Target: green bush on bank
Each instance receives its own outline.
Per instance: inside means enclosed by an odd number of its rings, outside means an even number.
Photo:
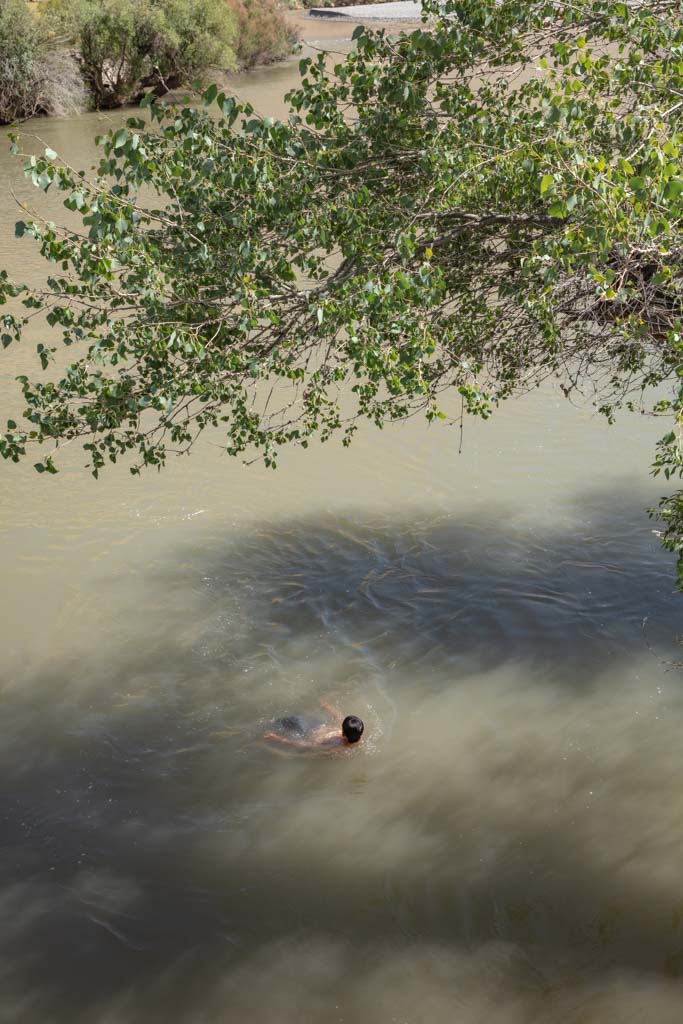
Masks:
[[[280,60],[291,53],[296,37],[275,0],[51,0],[43,7],[30,9],[27,0],[0,0],[0,124],[26,119],[38,114],[67,115],[89,106],[100,109],[135,103],[150,88],[159,95],[218,72]]]
[[[275,0],[225,0],[236,21],[237,29],[236,51],[239,65],[247,68],[279,60],[289,55],[297,39],[296,34],[287,23]]]
[[[65,44],[73,48],[95,108],[110,108],[137,101],[145,90],[151,88],[160,94],[200,77],[210,68],[230,69],[236,66],[235,44],[236,21],[223,0],[52,0],[48,12],[48,21]]]
[[[40,42],[24,0],[7,0],[0,7],[0,118],[5,121],[24,116],[34,108],[34,98],[32,84],[34,62],[40,47]]]
[[[76,64],[68,54],[50,49],[46,35],[38,21],[32,15],[25,0],[1,0],[0,5],[0,123],[9,123],[43,113],[59,116],[75,112],[85,106],[85,93]]]

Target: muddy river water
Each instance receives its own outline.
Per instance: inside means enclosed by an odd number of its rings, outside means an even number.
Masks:
[[[46,479],[28,467],[0,466],[0,1024],[333,1024],[679,1024],[683,1017],[683,701],[678,640],[683,599],[674,595],[673,560],[661,552],[643,510],[663,491],[646,473],[660,426],[632,414],[611,427],[549,386],[502,409],[489,423],[466,422],[461,455],[456,431],[415,421],[380,432],[367,427],[348,451],[335,444],[285,453],[277,472],[231,460],[208,442],[163,472],[133,479],[123,466],[93,482],[78,451],[69,449],[60,475]],[[366,738],[344,756],[304,756],[263,744],[261,734],[278,714],[315,712],[322,697],[365,719]],[[31,195],[6,147],[0,149],[0,263],[24,278],[43,273],[31,242],[13,239],[14,201]],[[34,123],[44,141],[77,164],[90,164],[101,116]],[[278,115],[297,71],[294,63],[239,76],[232,86],[262,113]],[[16,402],[14,376],[32,364],[28,346],[0,355],[2,413]],[[346,49],[351,25],[315,25],[325,44]]]

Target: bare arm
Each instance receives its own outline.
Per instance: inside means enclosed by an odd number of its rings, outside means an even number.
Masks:
[[[300,748],[309,748],[312,746],[309,742],[292,739],[271,731],[264,734],[263,738],[271,742],[277,742],[282,744]]]
[[[334,717],[337,718],[342,718],[342,712],[336,706],[324,699],[320,699],[320,706]]]
[[[343,740],[340,735],[336,730],[328,729],[316,734],[314,738],[301,740],[297,739],[292,739],[273,732],[268,732],[264,734],[264,739],[270,741],[309,751],[318,750],[339,746]]]

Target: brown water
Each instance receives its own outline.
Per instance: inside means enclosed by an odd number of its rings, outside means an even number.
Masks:
[[[661,553],[642,509],[661,493],[646,473],[658,427],[633,415],[612,428],[549,388],[504,408],[489,424],[466,423],[462,455],[453,430],[414,422],[378,433],[368,428],[349,451],[330,445],[286,454],[277,473],[231,461],[208,443],[161,474],[134,479],[122,467],[94,483],[71,448],[61,475],[46,480],[25,467],[1,466],[0,777],[0,1020],[4,1024],[217,1024],[329,1024],[678,1024],[683,1018],[683,697],[676,639],[681,617],[670,558]],[[270,719],[288,712],[313,711],[325,695],[366,720],[367,740],[347,756],[293,756],[259,741]],[[100,118],[35,123],[45,141],[77,163],[89,163]],[[292,66],[243,75],[235,86],[264,113],[280,113]],[[42,272],[29,242],[15,243],[13,203],[0,210],[1,261],[28,277]],[[15,402],[10,384],[31,353],[11,348],[0,357],[3,411]],[[0,152],[1,188],[29,196],[17,164]]]

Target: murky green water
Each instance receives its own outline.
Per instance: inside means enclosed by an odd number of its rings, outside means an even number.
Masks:
[[[660,551],[642,509],[661,493],[646,473],[658,426],[633,416],[613,428],[548,388],[504,409],[489,424],[466,423],[462,455],[454,431],[414,422],[379,433],[368,428],[348,452],[336,446],[287,453],[277,473],[231,461],[208,443],[163,473],[134,480],[122,467],[94,483],[71,448],[62,474],[47,480],[22,467],[0,466],[0,641],[0,1022],[28,1024],[243,1024],[670,1024],[683,1020],[683,692],[678,668],[681,599],[673,596],[673,566]],[[346,756],[308,757],[269,748],[259,740],[271,717],[315,708],[325,695],[366,720],[367,741]],[[100,120],[34,123],[46,142],[78,163],[89,163]],[[279,113],[294,70],[280,67],[241,77],[236,87],[264,113]],[[14,204],[6,199],[0,213],[1,262],[27,277],[43,272],[29,242],[14,243]],[[29,365],[29,352],[10,349],[0,357],[3,412],[13,404],[11,378]],[[7,151],[0,153],[0,187],[31,195]]]

